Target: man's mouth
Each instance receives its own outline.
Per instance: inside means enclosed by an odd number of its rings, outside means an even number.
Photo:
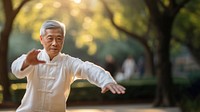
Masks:
[[[51,50],[56,51],[59,49],[53,48],[49,49]]]

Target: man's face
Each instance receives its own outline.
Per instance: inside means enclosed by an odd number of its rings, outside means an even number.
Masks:
[[[41,43],[47,52],[48,56],[49,54],[50,59],[52,59],[59,54],[59,53],[62,49],[64,42],[64,37],[62,33],[61,29],[47,29],[45,34],[46,35],[42,37],[41,35],[40,38]]]

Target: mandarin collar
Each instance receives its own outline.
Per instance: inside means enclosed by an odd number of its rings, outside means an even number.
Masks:
[[[50,59],[50,58],[45,49],[42,50],[42,51],[44,55],[45,61],[50,62],[55,62],[60,59],[61,53],[62,52],[58,52],[60,53],[51,60]]]

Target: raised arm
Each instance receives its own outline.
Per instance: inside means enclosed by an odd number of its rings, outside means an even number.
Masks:
[[[29,66],[30,65],[35,65],[45,63],[45,61],[39,60],[37,59],[37,55],[41,52],[38,50],[30,50],[32,51],[28,52],[26,59],[25,59],[21,68],[21,70],[23,70]]]
[[[45,63],[45,61],[41,61],[37,59],[37,56],[40,51],[36,50],[32,50],[29,52],[25,55],[25,54],[15,60],[12,64],[11,68],[12,72],[15,76],[19,78],[23,78],[27,75],[32,71],[34,67],[29,65],[35,65],[41,63]]]

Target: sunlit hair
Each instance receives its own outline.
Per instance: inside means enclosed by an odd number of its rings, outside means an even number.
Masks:
[[[46,21],[42,24],[42,26],[40,30],[40,34],[42,37],[45,36],[45,31],[48,29],[61,29],[61,30],[63,34],[64,37],[66,32],[65,29],[65,25],[62,23],[58,21],[54,20],[48,20]]]

